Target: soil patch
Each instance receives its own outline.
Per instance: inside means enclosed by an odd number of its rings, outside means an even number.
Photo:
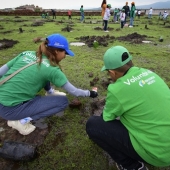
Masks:
[[[100,30],[100,31],[104,29],[100,27],[95,27],[94,30]],[[112,31],[115,29],[113,28],[108,27],[107,30]]]
[[[134,33],[126,35],[127,36],[123,36],[116,38],[120,41],[127,41],[131,43],[140,44],[143,42],[141,41],[145,41],[147,37],[146,35],[141,35],[135,32]]]
[[[166,26],[163,28],[170,28],[170,26]]]
[[[94,42],[97,42],[99,46],[108,46],[109,41],[110,42],[114,43],[112,42],[116,39],[115,38],[114,36],[110,36],[109,34],[105,36],[83,36],[75,38],[76,39],[81,41],[82,42],[83,42],[89,46],[87,47],[94,47]]]
[[[95,47],[94,42],[97,42],[97,45],[100,46],[108,46],[108,43],[113,43],[116,39],[120,41],[128,41],[130,43],[140,44],[144,42],[141,42],[146,40],[146,38],[150,38],[145,35],[141,35],[135,32],[134,33],[126,35],[127,36],[121,36],[117,38],[116,38],[113,36],[111,36],[108,34],[104,36],[83,36],[75,38],[75,39],[80,41],[83,42],[89,46],[87,47]],[[102,30],[102,28],[98,27],[94,28],[97,30]]]
[[[73,29],[71,26],[67,25],[67,27],[61,29],[61,31],[71,32]]]
[[[19,41],[11,40],[6,39],[2,39],[1,41],[0,39],[0,50],[13,47],[13,45],[17,44]]]

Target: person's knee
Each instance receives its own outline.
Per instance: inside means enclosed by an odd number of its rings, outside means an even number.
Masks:
[[[90,128],[92,124],[93,126],[94,118],[95,120],[94,116],[91,116],[87,121],[86,126],[86,130],[89,126]]]
[[[93,139],[96,135],[97,137],[100,131],[101,131],[103,122],[104,122],[102,117],[100,116],[91,116],[88,120],[86,124],[86,132],[88,135],[90,139]]]
[[[67,97],[65,96],[63,96],[63,104],[66,108],[68,106],[69,102]]]
[[[86,131],[89,129],[97,129],[98,126],[102,120],[102,117],[100,116],[92,116],[87,120],[86,127]]]

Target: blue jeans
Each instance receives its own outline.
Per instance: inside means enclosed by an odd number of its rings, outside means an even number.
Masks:
[[[118,21],[117,20],[117,15],[114,15],[114,22]]]
[[[145,162],[137,153],[134,149],[130,140],[129,134],[127,129],[125,127],[119,120],[115,120],[106,122],[103,120],[102,116],[94,116],[90,117],[86,124],[86,131],[90,139],[93,141],[110,155],[114,161],[128,170],[132,169],[136,169],[134,168],[140,165],[138,161],[143,162]]]
[[[135,17],[130,17],[130,26],[133,26],[134,18]]]
[[[36,96],[32,99],[24,102],[15,106],[5,106],[1,104],[0,105],[0,117],[7,120],[19,120],[27,117],[31,117],[33,120],[37,120],[41,118],[47,117],[55,114],[59,112],[64,110],[68,105],[68,100],[66,96]],[[49,90],[51,88],[50,83],[49,81],[44,88],[45,90]]]
[[[81,13],[81,17],[80,21],[82,22],[84,19],[84,13]]]
[[[104,20],[104,31],[108,30],[107,29],[108,24],[108,20]]]
[[[7,120],[19,120],[27,117],[31,117],[34,120],[38,120],[38,119],[46,117],[51,116],[59,112],[64,110],[68,105],[68,100],[66,96],[37,96],[31,100],[22,103],[15,106],[10,107],[8,106],[2,106],[4,105],[0,104],[0,117]]]
[[[148,14],[148,18],[151,19],[152,18],[152,14]]]

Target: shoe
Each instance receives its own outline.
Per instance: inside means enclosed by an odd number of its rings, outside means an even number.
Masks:
[[[48,96],[56,96],[57,95],[66,96],[66,93],[62,92],[57,91],[59,90],[54,90],[54,92],[52,93],[47,93],[46,91],[45,95]]]
[[[136,170],[150,170],[143,164],[145,163],[139,162],[141,165],[141,167]],[[116,166],[118,170],[125,170],[127,169],[123,168],[123,166],[116,163]],[[135,170],[135,168],[133,169]]]
[[[107,30],[105,31],[103,32],[110,32]]]
[[[20,134],[25,135],[27,135],[34,131],[36,127],[31,124],[30,122],[25,124],[21,124],[19,120],[15,121],[8,121],[7,124],[8,126],[13,128],[14,129],[18,130]]]
[[[149,170],[144,164],[143,162],[138,162],[141,163],[142,166],[137,170]]]
[[[0,147],[0,157],[4,158],[5,159],[9,159],[15,161],[29,161],[36,157],[37,155],[37,149],[36,145],[30,144],[24,142],[10,141],[4,141],[2,147]]]
[[[129,27],[134,27],[130,25]]]
[[[118,170],[124,170],[124,168],[122,167],[123,166],[116,163],[116,166]]]

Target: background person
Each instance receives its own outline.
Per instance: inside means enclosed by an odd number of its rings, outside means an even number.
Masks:
[[[130,6],[129,8],[128,3],[127,1],[124,7],[123,5],[123,9],[125,10],[125,15],[126,15],[125,19],[125,23],[126,23],[128,16],[129,18],[130,10]]]
[[[121,28],[123,28],[125,23],[125,18],[126,16],[125,11],[126,10],[122,9],[120,14],[120,18]]]
[[[103,18],[105,13],[106,7],[107,9],[107,4],[106,0],[103,0],[101,6],[102,10],[101,14],[102,18],[103,21],[102,26],[104,26],[104,22]]]
[[[68,10],[68,19],[72,19],[71,16],[71,10]]]
[[[84,20],[84,12],[83,5],[81,5],[80,12],[81,16],[80,21],[83,22]]]
[[[60,87],[67,91],[70,94],[76,96],[89,97],[97,97],[97,92],[93,91],[79,89],[72,85],[68,80],[66,76],[62,71],[59,64],[67,55],[74,56],[74,54],[69,48],[69,44],[66,38],[59,34],[52,34],[46,38],[45,42],[42,42],[37,51],[27,51],[23,52],[7,63],[0,68],[0,81],[17,70],[26,65],[35,61],[38,61],[38,63],[30,66],[21,71],[13,77],[0,86],[0,116],[7,121],[7,125],[19,131],[19,133],[23,135],[27,135],[34,131],[35,127],[29,122],[32,120],[38,120],[38,119],[50,116],[64,110],[68,105],[68,100],[64,93],[56,91],[50,86],[50,82],[57,87]],[[47,91],[46,96],[40,96],[36,94],[43,88]]]
[[[148,16],[148,18],[151,19],[152,17],[153,10],[152,7],[149,9]]]
[[[117,20],[117,16],[118,10],[116,7],[113,12],[114,18],[114,22],[119,22]]]
[[[138,18],[139,20],[140,18],[141,12],[140,8],[137,12]]]
[[[106,102],[101,116],[93,116],[88,119],[86,126],[86,130],[89,137],[92,140],[99,146],[108,153],[117,164],[118,170],[146,170],[144,163],[147,162],[147,163],[157,167],[164,167],[170,165],[170,134],[169,136],[170,128],[170,92],[169,88],[162,78],[161,78],[155,73],[147,69],[133,66],[131,53],[129,53],[127,49],[121,46],[113,46],[106,51],[104,55],[104,64],[102,71],[106,70],[114,82],[108,86],[107,93]]]
[[[135,9],[136,11],[135,3],[133,1],[131,4],[130,17],[130,23],[129,27],[133,27],[135,15]]]
[[[110,11],[111,6],[112,5],[108,4],[106,9],[105,12],[103,19],[104,21],[104,30],[105,32],[109,32],[108,29],[108,22],[110,18],[110,14],[111,16]]]
[[[56,20],[56,11],[53,9],[51,9],[52,15],[54,20],[55,18]]]
[[[168,15],[167,11],[164,11],[163,16],[163,20],[166,20],[169,14]]]
[[[118,7],[117,12],[117,23],[120,18],[120,13],[121,11]]]

